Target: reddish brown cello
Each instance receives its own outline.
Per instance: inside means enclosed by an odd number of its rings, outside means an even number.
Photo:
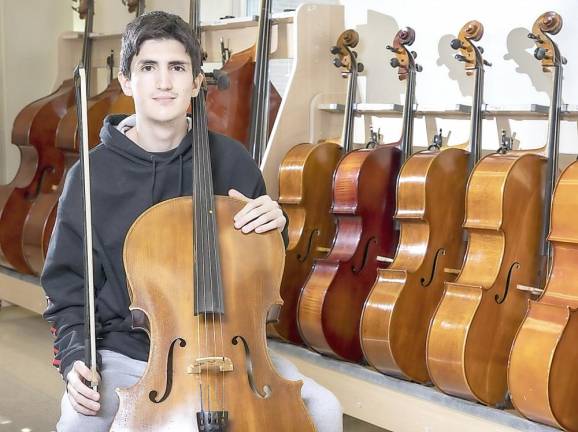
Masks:
[[[443,271],[445,267],[458,268],[463,256],[463,224],[466,185],[469,174],[468,166],[473,168],[480,157],[484,63],[480,49],[472,43],[482,38],[483,28],[478,22],[469,22],[462,28],[457,39],[452,40],[452,47],[460,49],[467,73],[475,75],[475,85],[471,116],[470,151],[468,164],[468,152],[458,147],[443,148],[438,144],[409,158],[402,168],[397,186],[397,203],[396,218],[401,224],[400,240],[394,260],[389,268],[379,270],[377,279],[364,307],[360,335],[365,356],[369,363],[379,371],[423,383],[429,381],[426,360],[426,340],[431,320],[443,293],[444,281],[448,280],[448,274]]]
[[[395,206],[395,185],[403,153],[408,154],[412,137],[413,113],[413,91],[408,91],[404,109],[402,139],[396,143],[379,145],[372,149],[360,149],[349,152],[341,160],[334,175],[332,212],[337,219],[337,232],[327,258],[317,260],[300,296],[298,310],[298,324],[304,342],[316,351],[352,361],[361,361],[362,353],[359,338],[359,326],[363,305],[376,277],[379,256],[392,256],[397,243],[397,233],[394,228],[393,217]],[[357,75],[357,59],[351,48],[357,44],[357,33],[350,31],[352,41],[344,46],[350,65],[348,69],[351,88],[355,89],[355,82]],[[353,123],[347,122],[344,131],[344,146],[351,147]],[[409,29],[396,40],[400,44],[412,44],[414,35]],[[346,107],[353,109],[355,91],[349,91]],[[401,57],[392,64],[405,72],[407,66]],[[389,47],[396,53],[402,52],[399,46]]]
[[[445,282],[445,291],[431,324],[427,344],[427,364],[432,381],[442,392],[491,405],[504,404],[507,392],[507,366],[508,354],[516,332],[524,316],[529,293],[515,289],[516,284],[535,285],[539,275],[539,251],[544,205],[544,185],[546,181],[546,159],[536,150],[518,151],[502,148],[497,152],[489,155],[480,160],[470,176],[466,194],[466,214],[464,227],[468,235],[468,246],[462,267],[455,282]]]
[[[542,250],[552,265],[543,293],[539,299],[530,301],[526,316],[515,338],[510,355],[508,374],[509,392],[514,405],[525,417],[570,431],[578,432],[578,415],[576,409],[578,398],[578,377],[575,372],[578,356],[576,341],[578,334],[578,275],[576,271],[576,260],[578,256],[578,232],[574,217],[578,211],[578,162],[574,162],[561,175],[554,194],[551,210],[547,207],[542,242]],[[558,153],[563,66],[565,61],[550,36],[558,33],[562,26],[562,18],[553,12],[547,12],[536,21],[529,36],[536,41],[537,47],[534,55],[542,64],[544,72],[553,72],[553,87],[550,111],[548,148],[551,153]],[[547,193],[551,193],[556,175],[550,175]],[[550,174],[557,173],[556,164],[552,164]],[[551,231],[546,238],[548,227]]]
[[[23,255],[30,270],[37,275],[41,272],[55,221],[58,199],[60,195],[68,169],[75,163],[78,157],[77,114],[75,107],[71,107],[61,120],[56,131],[55,145],[64,156],[64,168],[58,184],[54,189],[40,194],[29,209],[23,228],[21,245]],[[132,98],[124,95],[117,79],[112,76],[112,59],[109,63],[111,72],[109,85],[104,91],[90,99],[88,115],[90,124],[89,133],[90,147],[95,146],[99,141],[99,130],[105,116],[111,113],[134,113],[134,106]],[[83,61],[87,68],[89,78],[92,48],[91,40],[86,35],[91,33],[94,5],[92,0],[83,3],[83,16],[86,21],[85,37],[83,45]],[[140,0],[136,9],[138,13],[142,13],[144,6],[144,0]],[[136,5],[128,4],[129,8]]]

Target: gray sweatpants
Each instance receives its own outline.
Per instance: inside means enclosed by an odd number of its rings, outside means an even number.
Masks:
[[[97,416],[86,416],[75,411],[70,403],[66,391],[62,398],[61,405],[61,416],[57,426],[57,432],[108,432],[111,426],[118,408],[118,399],[115,389],[129,387],[135,384],[145,372],[146,362],[135,360],[121,354],[107,350],[100,350],[102,361],[102,383],[99,388],[101,408]],[[280,375],[287,379],[296,380],[303,380],[301,395],[316,427],[317,432],[342,432],[342,410],[339,402],[332,393],[309,378],[303,376],[291,362],[269,351],[272,362]]]

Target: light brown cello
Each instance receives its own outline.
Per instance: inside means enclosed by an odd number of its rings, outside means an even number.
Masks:
[[[286,381],[275,372],[268,356],[265,334],[265,322],[269,308],[281,302],[278,289],[283,269],[284,246],[279,232],[246,235],[233,227],[233,216],[244,206],[243,202],[227,197],[214,197],[204,97],[202,93],[192,100],[193,135],[193,196],[165,201],[145,211],[134,223],[127,234],[124,250],[124,259],[133,315],[145,319],[140,321],[150,337],[150,350],[147,369],[138,383],[127,389],[118,390],[121,405],[110,430],[114,432],[165,431],[205,431],[234,432],[257,431],[306,432],[316,430],[300,396],[301,383]],[[169,273],[173,281],[165,278]]]
[[[489,405],[503,405],[507,395],[507,364],[509,351],[517,330],[523,319],[529,294],[515,288],[517,284],[532,285],[537,282],[540,259],[539,254],[547,160],[538,150],[515,151],[502,147],[500,151],[486,156],[475,167],[469,179],[466,195],[465,227],[468,237],[468,245],[463,264],[455,282],[445,282],[445,291],[431,324],[427,344],[427,365],[432,382],[443,392]]]
[[[557,183],[551,207],[545,206],[546,215],[541,249],[549,261],[551,269],[542,294],[538,300],[530,300],[526,316],[515,338],[510,355],[508,377],[510,396],[516,409],[528,418],[570,431],[578,432],[578,413],[575,408],[578,401],[578,376],[575,372],[578,356],[576,340],[578,336],[578,275],[576,265],[578,257],[578,229],[574,219],[578,209],[578,162],[574,162],[564,172]],[[549,120],[548,146],[550,153],[558,153],[563,66],[565,60],[550,36],[558,33],[562,26],[562,18],[553,12],[547,12],[536,21],[529,36],[536,41],[535,57],[540,60],[545,72],[553,72],[553,84]],[[557,165],[552,163],[547,194],[552,193]]]
[[[377,279],[365,304],[360,329],[360,336],[365,357],[369,363],[381,372],[423,383],[430,381],[426,361],[426,341],[430,322],[443,293],[444,283],[451,276],[444,272],[444,267],[458,268],[463,258],[463,223],[466,185],[470,170],[476,164],[480,157],[484,64],[480,49],[473,43],[480,40],[483,34],[483,28],[480,23],[473,21],[463,26],[457,39],[451,42],[454,49],[460,49],[459,59],[465,62],[466,73],[474,76],[475,83],[471,114],[470,153],[459,147],[441,148],[441,134],[434,139],[434,143],[427,150],[416,153],[405,162],[398,177],[396,218],[401,224],[400,240],[394,260],[388,268],[379,270]],[[414,61],[409,57],[410,66]]]
[[[334,172],[343,153],[341,147],[337,142],[325,140],[316,144],[302,143],[295,146],[286,154],[279,168],[279,202],[288,217],[288,233],[289,243],[286,250],[285,267],[280,289],[283,305],[279,314],[278,321],[269,327],[270,335],[298,344],[302,343],[297,323],[297,310],[300,293],[311,270],[314,260],[322,257],[330,245],[335,233],[335,223],[331,214],[332,181]],[[347,33],[343,33],[338,39],[336,46],[332,48],[333,53],[346,52],[344,45],[348,42]],[[353,120],[350,112],[345,109],[344,124]],[[340,62],[347,62],[345,55]]]
[[[22,254],[31,272],[35,274],[41,273],[55,221],[58,201],[68,170],[78,159],[78,149],[77,116],[76,109],[73,105],[62,118],[55,133],[55,146],[64,154],[64,168],[59,182],[52,190],[41,193],[30,207],[23,226],[21,242]],[[105,90],[90,99],[88,116],[91,127],[89,138],[91,147],[97,145],[100,139],[98,134],[104,118],[108,114],[118,113],[129,114],[134,112],[134,105],[132,97],[124,95],[117,79],[113,77],[114,54],[110,55],[108,63],[110,70],[110,77],[109,84]],[[92,43],[85,33],[83,48],[83,62],[87,68],[87,78],[90,84],[90,69],[92,53]],[[86,30],[90,34],[92,26],[93,2],[91,0],[82,6],[85,8]],[[125,3],[131,11],[135,11],[140,15],[144,10],[144,0],[139,0],[137,5],[133,2]]]

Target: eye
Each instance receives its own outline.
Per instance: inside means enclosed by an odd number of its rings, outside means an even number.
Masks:
[[[146,64],[141,67],[141,71],[144,71],[149,72],[153,70],[153,66],[150,64]]]
[[[175,71],[180,72],[185,72],[186,70],[186,68],[182,65],[174,65],[173,68]]]

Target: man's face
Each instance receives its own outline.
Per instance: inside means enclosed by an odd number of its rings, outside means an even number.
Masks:
[[[190,98],[198,93],[199,76],[195,82],[192,71],[191,59],[187,53],[183,44],[175,40],[168,39],[164,40],[147,40],[141,45],[139,54],[133,57],[131,65],[131,78],[127,79],[119,72],[119,80],[125,93],[133,97],[137,114],[153,122],[164,123],[183,118],[190,103]]]

